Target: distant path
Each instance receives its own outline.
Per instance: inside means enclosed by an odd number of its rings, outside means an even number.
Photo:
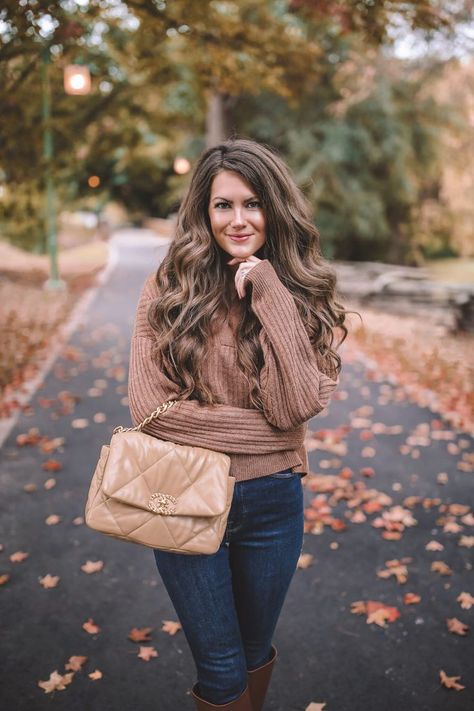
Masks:
[[[166,252],[167,245],[141,230],[125,230],[114,237],[120,259],[106,284],[99,289],[80,325],[31,403],[32,415],[23,415],[0,452],[1,522],[0,574],[10,574],[10,580],[0,588],[1,630],[0,707],[12,711],[36,711],[59,708],[76,711],[192,711],[190,689],[195,680],[193,662],[182,631],[172,637],[161,631],[162,620],[175,620],[176,614],[158,576],[151,550],[111,539],[72,522],[83,515],[86,494],[101,444],[107,441],[115,424],[129,424],[126,390],[131,329],[140,288]],[[471,550],[458,545],[461,535],[472,535],[472,525],[453,515],[461,529],[456,533],[444,533],[439,506],[411,510],[418,523],[404,531],[401,540],[385,540],[371,522],[384,511],[368,515],[365,523],[351,523],[344,514],[350,510],[345,501],[329,503],[334,517],[348,522],[346,531],[338,532],[326,526],[321,535],[305,535],[304,552],[315,556],[310,567],[296,571],[274,638],[280,654],[265,711],[303,711],[310,702],[326,702],[329,711],[468,711],[474,708],[473,608],[464,611],[455,599],[463,590],[474,594]],[[431,425],[437,416],[396,396],[396,387],[366,380],[362,363],[345,363],[339,394],[325,414],[311,421],[310,430],[340,428],[340,444],[327,451],[315,450],[310,453],[311,471],[335,475],[344,467],[353,470],[353,480],[391,496],[394,504],[401,504],[406,496],[440,497],[443,504],[473,504],[473,474],[456,468],[463,452],[472,447],[472,438],[454,433],[452,440],[436,439]],[[398,608],[401,617],[382,628],[351,612],[351,602],[372,599]],[[47,680],[54,669],[64,675],[64,665],[72,655],[85,655],[89,659],[65,690],[46,695],[36,681]],[[48,438],[65,437],[64,450],[43,455],[36,446],[16,447],[16,436],[35,427]],[[150,642],[160,655],[146,663],[137,657],[138,645],[126,639],[131,628],[153,627]],[[386,561],[411,556],[406,584],[376,576]],[[467,689],[459,692],[438,687],[438,670],[458,676]],[[446,619],[455,617],[472,627],[466,638],[447,631]],[[104,562],[103,571],[88,575],[80,569],[87,560]],[[449,577],[430,570],[434,560],[446,561],[453,571]],[[44,589],[38,579],[48,574],[61,577],[56,588]],[[405,606],[402,597],[407,591],[421,594],[421,603]],[[399,434],[380,434],[376,422],[403,428]],[[60,471],[44,471],[41,466],[50,458],[61,462]],[[81,626],[91,617],[101,632],[89,635]],[[426,544],[434,538],[446,547],[440,552],[425,551]],[[19,550],[30,554],[23,562],[11,563],[8,557]],[[399,453],[402,445],[418,449],[419,457]],[[370,480],[361,475],[361,467],[374,467],[374,475]],[[99,668],[104,677],[94,682],[87,675]],[[61,517],[56,526],[44,523],[51,514]],[[54,476],[57,485],[47,491],[43,483]],[[436,483],[439,472],[447,473],[448,484]],[[421,424],[417,445],[408,439]],[[365,447],[374,447],[375,457],[363,457]],[[318,494],[306,490],[307,504]],[[33,484],[37,489],[27,494],[22,487]]]

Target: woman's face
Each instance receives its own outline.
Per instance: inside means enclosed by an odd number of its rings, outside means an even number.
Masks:
[[[266,240],[265,223],[265,217],[261,204],[250,185],[238,174],[231,171],[223,170],[214,177],[211,187],[211,192],[208,210],[213,236],[221,248],[233,257],[239,257],[246,258],[254,254],[262,247]]]

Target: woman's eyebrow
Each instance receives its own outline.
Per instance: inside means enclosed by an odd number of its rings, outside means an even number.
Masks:
[[[213,200],[217,200],[217,199],[225,201],[225,202],[232,203],[232,200],[229,199],[224,197],[218,196],[216,196],[211,199]],[[244,202],[251,200],[255,200],[259,198],[258,197],[254,195],[251,196],[244,199]]]

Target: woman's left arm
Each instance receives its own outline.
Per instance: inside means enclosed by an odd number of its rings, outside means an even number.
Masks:
[[[318,366],[318,357],[310,341],[293,297],[280,280],[270,261],[265,258],[250,269],[245,278],[245,286],[249,281],[252,285],[251,306],[261,324],[260,341],[264,357],[264,364],[260,373],[260,382],[264,404],[264,413],[267,420],[276,427],[282,430],[289,430],[307,421],[325,408],[331,399],[331,395],[339,383],[339,377],[333,379],[322,372]]]

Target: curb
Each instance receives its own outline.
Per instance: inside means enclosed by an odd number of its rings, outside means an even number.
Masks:
[[[86,291],[79,299],[65,322],[58,327],[55,336],[55,344],[48,352],[43,362],[34,376],[22,384],[22,389],[16,397],[21,407],[27,405],[47,376],[64,346],[76,329],[82,317],[96,296],[99,290],[107,281],[118,263],[119,253],[117,248],[112,244],[107,242],[108,256],[107,264],[97,275],[95,284]],[[20,408],[11,418],[0,419],[0,450],[22,413]]]

